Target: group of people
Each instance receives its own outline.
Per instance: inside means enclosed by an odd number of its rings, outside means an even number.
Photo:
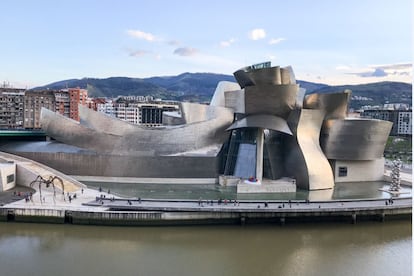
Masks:
[[[393,198],[389,198],[391,199],[386,200],[385,204],[388,205],[393,205],[394,201],[393,202]]]

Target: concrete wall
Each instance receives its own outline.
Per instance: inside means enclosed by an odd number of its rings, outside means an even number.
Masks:
[[[31,182],[35,180],[37,178],[38,174],[26,168],[20,164],[17,164],[16,169],[16,182],[20,185],[29,187]]]
[[[2,191],[6,191],[15,187],[16,181],[16,164],[12,163],[0,163],[0,192]]]
[[[379,159],[366,161],[359,161],[354,160],[352,161],[336,160],[331,162],[334,170],[335,182],[352,182],[375,181],[379,181],[384,180],[384,157]],[[347,176],[339,176],[339,167],[347,167]]]

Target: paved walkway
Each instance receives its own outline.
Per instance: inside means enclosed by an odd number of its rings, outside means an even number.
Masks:
[[[90,206],[99,206],[108,208],[112,210],[159,211],[200,211],[223,212],[286,212],[307,211],[324,210],[337,211],[342,210],[379,209],[387,208],[391,209],[408,207],[412,206],[412,198],[394,198],[391,202],[385,199],[371,200],[362,200],[322,201],[239,201],[221,201],[221,204],[216,200],[187,201],[177,200],[133,200],[100,198],[86,204]]]

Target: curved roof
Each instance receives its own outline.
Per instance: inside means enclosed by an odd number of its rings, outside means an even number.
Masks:
[[[227,131],[236,129],[253,127],[256,128],[261,128],[273,130],[292,135],[291,131],[285,120],[279,117],[271,115],[265,115],[261,114],[259,115],[251,115],[244,118],[240,120],[234,122],[230,127],[226,129]]]

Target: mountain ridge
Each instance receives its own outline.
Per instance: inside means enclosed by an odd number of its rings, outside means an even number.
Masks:
[[[59,81],[35,88],[31,90],[54,89],[63,89],[69,87],[78,87],[88,89],[88,94],[93,97],[116,97],[122,95],[126,96],[131,95],[151,95],[157,98],[181,101],[209,102],[219,81],[235,81],[234,77],[230,75],[210,73],[192,73],[187,72],[174,76],[157,76],[146,78],[116,77],[111,77],[102,79],[98,78],[93,78],[71,79]],[[356,96],[350,103],[350,108],[358,108],[363,105],[378,105],[388,103],[403,103],[411,105],[412,97],[412,84],[397,82],[381,82],[365,84],[332,86],[325,84],[298,80],[297,83],[302,87],[306,89],[306,94],[339,92],[348,89],[352,90],[352,95]]]

